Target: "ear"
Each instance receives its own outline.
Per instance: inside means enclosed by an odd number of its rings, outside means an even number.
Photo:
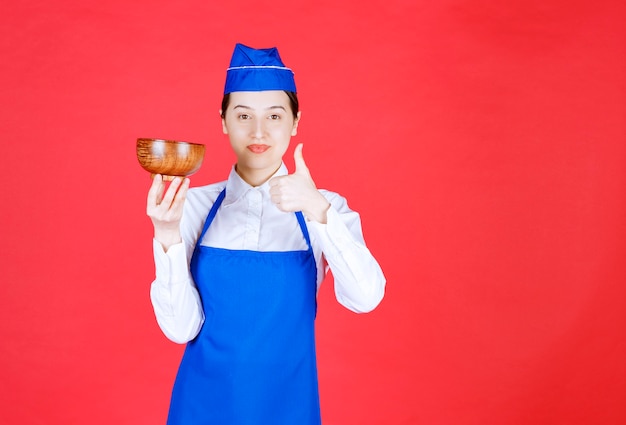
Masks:
[[[228,132],[225,121],[225,115],[224,117],[223,112],[220,108],[219,112],[220,118],[221,116],[222,129],[224,134],[228,134]]]
[[[291,136],[296,136],[297,134],[298,125],[300,121],[301,117],[301,112],[300,110],[297,114],[296,119],[295,117],[293,127],[292,129]]]

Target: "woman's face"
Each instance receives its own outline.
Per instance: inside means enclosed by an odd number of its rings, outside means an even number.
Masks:
[[[235,92],[231,93],[228,107],[223,116],[222,123],[224,133],[228,135],[231,146],[237,156],[237,171],[244,179],[248,177],[254,179],[260,176],[269,177],[279,168],[282,158],[288,147],[291,137],[296,135],[300,112],[295,119],[291,110],[289,98],[284,91],[260,91],[256,92]]]

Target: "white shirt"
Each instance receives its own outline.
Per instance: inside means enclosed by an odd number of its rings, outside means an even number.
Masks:
[[[158,324],[167,337],[176,343],[185,343],[193,339],[199,332],[204,320],[204,315],[199,296],[189,269],[189,263],[197,240],[200,235],[209,211],[219,194],[226,188],[226,196],[200,245],[236,250],[275,251],[307,250],[307,245],[294,213],[286,213],[279,210],[271,201],[268,182],[258,187],[252,187],[237,174],[233,167],[227,181],[190,189],[185,202],[181,226],[181,234],[183,242],[172,246],[165,252],[159,242],[153,240],[156,277],[151,286],[151,299]],[[327,213],[327,225],[312,221],[306,221],[317,266],[317,279],[318,289],[329,267],[334,277],[336,299],[346,308],[359,313],[372,311],[383,298],[386,281],[380,267],[364,243],[359,215],[348,208],[346,200],[335,192],[320,190],[331,205]],[[284,163],[274,176],[288,175]]]

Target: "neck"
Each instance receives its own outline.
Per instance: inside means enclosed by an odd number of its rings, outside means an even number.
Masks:
[[[280,167],[281,163],[276,168],[269,171],[266,169],[253,169],[241,167],[238,163],[235,166],[235,170],[240,177],[247,183],[253,187],[257,187],[262,185],[272,177]]]

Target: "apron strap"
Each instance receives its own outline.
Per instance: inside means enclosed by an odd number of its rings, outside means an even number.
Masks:
[[[308,246],[308,250],[312,252],[312,247],[308,230],[302,212],[298,211],[295,214],[303,234]]]
[[[201,234],[197,242],[196,246],[200,245],[203,238],[211,223],[215,217],[218,210],[225,197],[226,189],[224,188],[214,203],[205,221],[203,229]]]
[[[205,234],[216,215],[217,212],[225,197],[226,193],[226,188],[224,188],[214,203],[205,221],[202,232],[197,241],[196,247],[201,244],[203,237],[204,239]],[[298,210],[295,214],[300,227],[307,244],[309,251],[312,251],[312,247],[309,234],[303,214]]]

